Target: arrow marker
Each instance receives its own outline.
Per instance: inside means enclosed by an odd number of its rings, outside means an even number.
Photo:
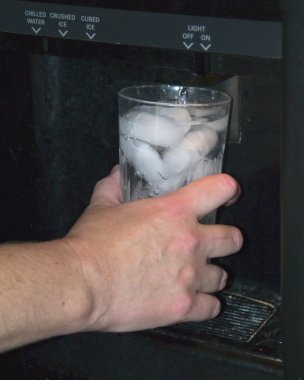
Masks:
[[[192,42],[188,44],[185,42],[183,42],[184,46],[188,49],[189,49],[195,44]]]
[[[210,44],[206,46],[202,43],[200,43],[201,47],[205,50],[203,51],[207,51],[212,45]]]
[[[87,31],[86,34],[89,38],[91,41],[96,35],[96,33],[91,34],[90,35]]]
[[[58,30],[59,32],[62,36],[62,37],[66,37],[65,36],[68,32],[68,30],[66,30],[63,32],[60,30]]]
[[[38,34],[40,32],[41,28],[34,29],[36,28],[32,27],[30,28],[36,33],[34,34]]]

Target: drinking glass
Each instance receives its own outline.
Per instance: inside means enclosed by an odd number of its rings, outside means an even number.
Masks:
[[[221,172],[225,147],[231,103],[231,98],[228,94],[208,88],[153,84],[128,87],[123,89],[119,93],[119,127],[120,145],[119,149],[123,200],[128,201],[159,196],[173,191],[202,177]],[[213,223],[215,219],[215,211],[204,219],[204,223]]]

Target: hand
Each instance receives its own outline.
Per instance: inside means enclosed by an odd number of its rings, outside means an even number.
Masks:
[[[81,329],[85,331],[97,330],[110,331],[131,331],[173,324],[178,322],[206,320],[216,316],[220,310],[220,301],[211,294],[225,288],[227,273],[221,268],[208,262],[210,258],[229,255],[239,250],[242,244],[242,235],[236,227],[220,225],[202,225],[197,220],[220,206],[233,203],[238,197],[240,192],[237,182],[226,174],[211,176],[197,181],[171,194],[165,196],[122,204],[119,186],[119,171],[117,166],[108,177],[97,183],[90,204],[64,240],[81,262],[84,279],[92,298],[92,303],[89,315]]]

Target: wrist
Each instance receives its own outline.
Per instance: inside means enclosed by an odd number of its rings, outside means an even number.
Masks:
[[[89,327],[94,314],[95,305],[93,289],[88,278],[89,265],[86,264],[84,259],[80,256],[79,251],[74,248],[74,244],[70,240],[70,238],[64,238],[56,242],[61,246],[60,251],[64,252],[66,259],[66,264],[67,268],[63,270],[62,277],[63,275],[62,281],[64,286],[68,286],[67,293],[69,295],[68,302],[63,301],[66,308],[65,312],[66,320],[62,326],[62,334],[67,334],[77,332],[85,331],[89,330]],[[69,273],[70,281],[66,278],[65,273]]]
[[[109,303],[109,292],[106,291],[109,284],[104,283],[107,277],[105,267],[101,268],[99,260],[94,260],[95,254],[93,253],[101,250],[94,246],[91,240],[86,241],[86,239],[70,234],[62,240],[71,259],[75,264],[79,278],[78,283],[79,289],[77,295],[80,299],[77,307],[70,309],[70,314],[76,325],[76,331],[106,330],[107,326],[105,321]]]

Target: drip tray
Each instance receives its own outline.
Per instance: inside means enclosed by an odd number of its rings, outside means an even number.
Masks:
[[[274,304],[245,295],[232,292],[222,292],[221,297],[223,308],[223,312],[216,318],[212,320],[201,322],[189,322],[177,324],[169,327],[150,330],[149,333],[165,336],[184,341],[208,344],[222,344],[249,352],[273,358],[280,361],[279,347],[280,343],[279,312]]]
[[[179,324],[178,327],[186,331],[190,330],[199,334],[201,333],[215,335],[222,338],[225,338],[241,342],[249,342],[276,312],[276,308],[272,305],[268,303],[245,296],[226,292],[222,295],[224,307],[224,312],[216,318],[212,320],[204,322],[196,323],[191,322],[187,323]]]

